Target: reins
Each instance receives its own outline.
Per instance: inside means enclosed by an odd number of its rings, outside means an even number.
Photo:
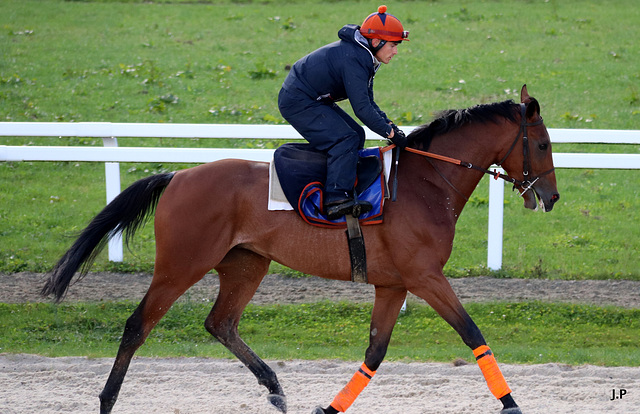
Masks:
[[[512,152],[522,134],[523,152],[523,181],[496,171],[492,171],[475,165],[471,163],[454,158],[412,148],[406,146],[405,150],[429,158],[476,170],[494,177],[494,179],[502,179],[513,184],[514,188],[518,187],[522,189],[519,196],[523,196],[527,191],[531,189],[537,180],[553,172],[554,168],[544,172],[532,178],[528,178],[531,166],[528,139],[527,127],[539,125],[543,123],[543,119],[530,123],[526,123],[526,105],[521,102],[521,121],[519,130],[512,144],[506,154],[496,165],[501,166]],[[460,194],[460,192],[436,169],[440,176]]]

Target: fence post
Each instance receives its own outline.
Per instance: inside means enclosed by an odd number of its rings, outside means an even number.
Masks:
[[[490,179],[489,190],[489,206],[488,229],[487,263],[487,267],[492,270],[497,270],[501,269],[502,265],[503,235],[504,193],[504,180]],[[505,173],[500,168],[499,173]]]
[[[107,204],[111,202],[120,193],[121,187],[119,162],[105,162],[106,198]],[[110,261],[117,262],[123,262],[123,246],[121,233],[118,233],[111,238],[108,243],[108,256]],[[103,137],[103,143],[104,147],[118,147],[117,137]]]

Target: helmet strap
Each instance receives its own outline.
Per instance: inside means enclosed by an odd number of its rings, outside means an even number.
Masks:
[[[378,46],[374,47],[373,44],[373,39],[371,38],[367,38],[368,45],[373,54],[376,55],[379,50],[387,43],[387,41],[382,39],[377,39],[380,40]]]

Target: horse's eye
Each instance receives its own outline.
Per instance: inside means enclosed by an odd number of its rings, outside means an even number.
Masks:
[[[548,146],[548,144],[540,144],[539,147],[539,149],[543,151],[547,150]]]

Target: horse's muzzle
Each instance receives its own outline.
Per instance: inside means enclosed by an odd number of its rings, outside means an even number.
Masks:
[[[543,199],[539,194],[537,194],[541,201],[542,206],[543,205],[545,213],[546,212],[550,212],[553,208],[556,202],[560,199],[560,195],[557,193],[555,193],[551,195],[551,197],[547,200]]]

